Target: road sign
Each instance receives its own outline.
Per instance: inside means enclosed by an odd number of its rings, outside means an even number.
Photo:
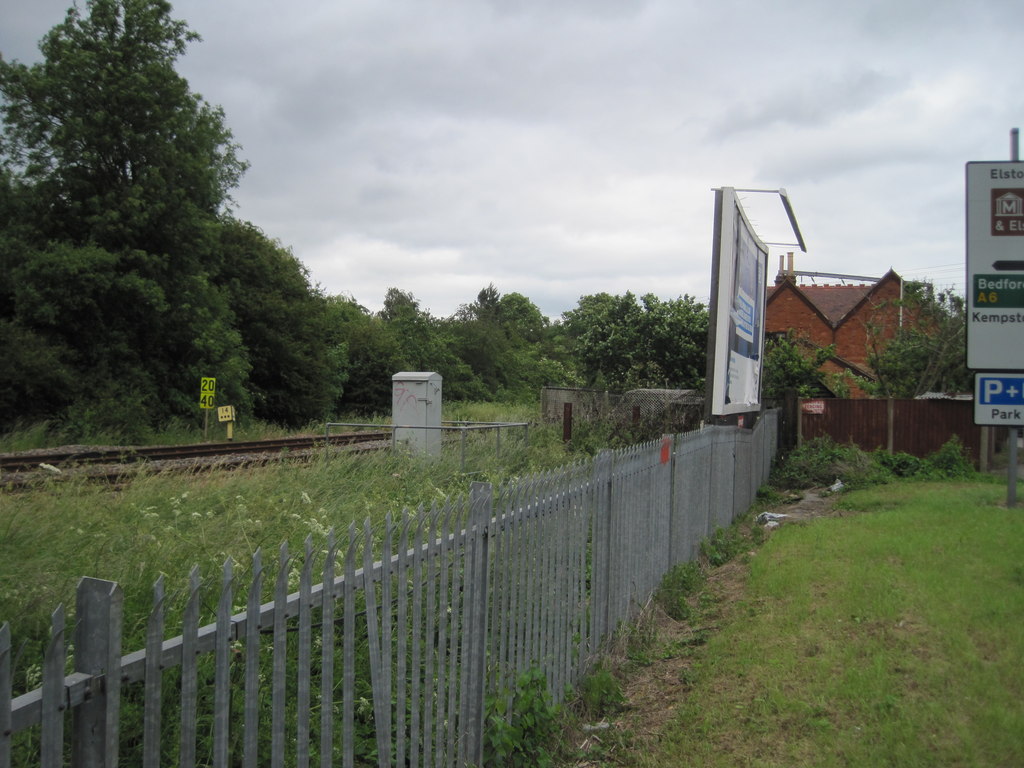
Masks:
[[[974,423],[981,426],[1000,426],[1017,427],[1024,426],[1024,374],[990,373],[977,373],[975,376]]]
[[[983,371],[1024,371],[1024,162],[971,162],[966,164],[967,368]]]

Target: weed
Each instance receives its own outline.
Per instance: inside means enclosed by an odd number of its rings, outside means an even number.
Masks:
[[[625,698],[620,684],[607,663],[603,660],[582,680],[578,688],[576,700],[581,709],[581,716],[588,719],[599,719],[611,714],[619,712],[625,703]]]
[[[957,437],[953,437],[938,450],[922,459],[903,452],[890,453],[882,450],[866,452],[851,444],[840,445],[827,436],[808,441],[787,455],[777,458],[771,474],[771,485],[777,488],[805,488],[828,485],[838,478],[848,489],[869,487],[899,479],[918,479],[929,480],[974,478],[976,474],[965,448]]]
[[[655,594],[655,601],[668,616],[678,621],[682,621],[691,617],[692,611],[688,599],[697,592],[703,585],[705,581],[705,576],[697,562],[692,561],[674,566],[664,577]]]
[[[724,564],[746,549],[746,543],[738,526],[734,524],[730,527],[717,529],[712,536],[702,541],[700,547],[701,554],[711,567],[717,567]]]
[[[533,667],[518,676],[514,692],[504,690],[486,701],[487,708],[484,751],[484,765],[489,767],[508,766],[515,768],[544,768],[552,765],[552,746],[558,726],[561,708],[551,702],[545,675],[539,668]]]

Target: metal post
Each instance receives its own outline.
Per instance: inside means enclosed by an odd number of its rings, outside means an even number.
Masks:
[[[1015,427],[1008,428],[1008,471],[1007,507],[1012,508],[1016,506],[1016,494],[1018,454],[1018,445],[1019,429]]]
[[[74,710],[72,765],[78,767],[112,768],[117,765],[118,757],[121,639],[123,596],[121,588],[114,582],[85,577],[80,581],[77,592],[74,666],[75,671],[93,676],[98,684],[92,686],[92,695],[81,705]]]
[[[464,473],[465,471],[466,447],[466,427],[460,427],[461,452],[460,467],[460,471]]]
[[[1019,431],[1017,427],[1010,427],[1008,431],[1009,462],[1008,467],[1007,508],[1012,508],[1016,506],[1016,490],[1018,454],[1017,446]],[[1011,128],[1011,144],[1010,148],[1011,160],[1015,162],[1019,161],[1019,128]]]
[[[490,484],[476,482],[471,485],[470,517],[467,532],[468,571],[464,588],[469,596],[467,615],[463,627],[467,666],[463,673],[468,676],[467,694],[460,713],[463,729],[461,746],[464,750],[463,756],[467,765],[482,765],[484,741],[483,737],[486,681],[488,590],[488,531],[493,512],[493,488]]]
[[[496,458],[500,458],[501,443],[500,430],[501,429],[500,425],[495,425],[496,439]]]

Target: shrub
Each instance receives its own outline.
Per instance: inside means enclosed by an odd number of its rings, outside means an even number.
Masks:
[[[771,482],[775,487],[794,489],[830,485],[838,478],[848,487],[862,487],[884,482],[885,472],[872,462],[870,457],[853,444],[839,444],[827,436],[807,441],[790,453],[777,459],[771,474]]]
[[[882,450],[874,451],[872,456],[877,466],[886,473],[895,477],[904,478],[913,477],[920,474],[924,465],[921,459],[906,453],[898,452],[891,454]]]
[[[929,478],[944,479],[964,479],[972,477],[976,474],[973,465],[965,448],[956,435],[944,444],[940,449],[926,457],[923,463],[923,469]]]
[[[810,440],[787,455],[777,459],[771,473],[771,484],[778,488],[794,489],[830,485],[837,478],[842,480],[847,487],[862,487],[887,482],[895,478],[940,480],[970,478],[976,475],[971,459],[958,437],[954,436],[937,451],[923,459],[901,452],[891,454],[881,449],[867,454],[852,444],[842,445],[827,437]]]
[[[700,545],[700,552],[711,567],[721,566],[742,552],[747,547],[739,527],[735,524],[727,528],[719,528],[708,538],[703,540]]]
[[[534,768],[545,768],[552,765],[551,745],[559,724],[560,708],[551,702],[544,673],[534,666],[518,676],[514,693],[510,695],[507,689],[488,699],[484,748],[484,765],[489,767]]]

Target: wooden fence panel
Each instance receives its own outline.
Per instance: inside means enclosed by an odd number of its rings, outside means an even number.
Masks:
[[[827,436],[841,444],[852,443],[868,451],[887,447],[887,401],[864,399],[852,400],[826,399],[814,402],[823,403],[821,413],[809,412],[804,406],[805,401],[801,401],[800,428],[800,440],[805,441]]]
[[[982,428],[974,425],[973,401],[939,400],[817,399],[800,401],[800,439],[804,441],[826,436],[842,444],[851,443],[868,452],[891,447],[893,451],[923,457],[938,450],[953,437],[957,437],[977,464],[981,455]]]

